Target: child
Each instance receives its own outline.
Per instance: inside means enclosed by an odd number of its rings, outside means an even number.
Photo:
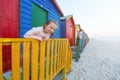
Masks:
[[[44,41],[48,40],[51,35],[53,34],[57,27],[57,25],[56,21],[52,20],[48,21],[43,27],[35,27],[30,30],[26,33],[24,34],[24,38],[32,38],[36,39],[40,41]]]

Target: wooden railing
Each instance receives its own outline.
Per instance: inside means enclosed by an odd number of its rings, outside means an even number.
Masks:
[[[40,42],[37,40],[31,39],[13,38],[0,38],[0,80],[2,80],[3,76],[3,60],[2,58],[4,57],[2,52],[3,52],[2,46],[7,46],[8,44],[11,48],[11,75],[11,80],[40,80],[52,80],[62,69],[63,75],[62,80],[66,80],[66,73],[70,71],[71,70],[72,62],[72,54],[71,49],[70,47],[67,39],[49,39],[49,40],[44,42]],[[22,70],[22,71],[20,70],[21,68]]]

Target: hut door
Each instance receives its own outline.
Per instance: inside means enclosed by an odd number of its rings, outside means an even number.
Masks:
[[[43,9],[37,5],[33,3],[32,4],[32,27],[35,27],[42,26],[46,23],[47,19],[48,12]]]

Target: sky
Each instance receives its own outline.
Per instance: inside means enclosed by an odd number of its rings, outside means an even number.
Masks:
[[[73,16],[75,23],[76,24],[80,24],[82,29],[84,29],[84,31],[89,35],[87,36],[94,37],[100,36],[107,37],[120,37],[120,0],[57,0],[58,3],[61,9],[64,14],[64,16],[70,15],[74,15]]]

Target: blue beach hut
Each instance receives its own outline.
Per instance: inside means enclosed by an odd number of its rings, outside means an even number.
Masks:
[[[52,37],[56,38],[60,38],[61,34],[60,36],[61,32],[60,25],[60,17],[64,15],[63,14],[59,6],[60,5],[58,5],[56,0],[20,0],[20,37],[22,38],[26,31],[27,31],[33,27],[38,26],[43,26],[46,22],[47,20],[51,20],[51,19],[56,21],[58,23],[58,27],[56,31],[55,32],[54,36]]]

